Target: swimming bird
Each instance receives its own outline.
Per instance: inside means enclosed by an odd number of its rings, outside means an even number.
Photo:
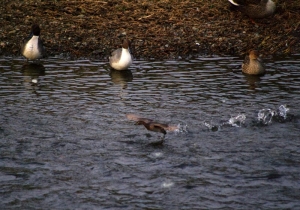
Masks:
[[[126,38],[123,43],[122,48],[120,48],[112,52],[111,56],[109,58],[109,62],[111,67],[116,70],[125,70],[129,68],[132,63],[132,58],[129,49],[129,42]]]
[[[261,75],[265,74],[265,66],[263,62],[259,57],[259,54],[257,50],[250,50],[248,56],[247,54],[242,65],[242,72],[247,74],[256,75]]]
[[[31,29],[31,33],[29,38],[25,39],[21,45],[21,52],[24,57],[26,57],[27,61],[30,60],[34,60],[42,58],[45,53],[45,50],[43,46],[43,43],[39,36],[40,36],[40,29],[39,25],[35,24],[33,24]]]
[[[276,7],[276,5],[274,1],[272,0],[260,0],[259,4],[257,1],[251,0],[228,0],[232,5],[236,6],[238,10],[247,15],[251,18],[256,19],[265,18],[274,14]]]

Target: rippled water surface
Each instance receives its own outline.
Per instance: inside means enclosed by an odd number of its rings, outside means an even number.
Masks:
[[[268,73],[261,77],[248,77],[242,74],[240,68],[242,59],[234,57],[203,57],[192,60],[166,61],[135,61],[129,71],[121,72],[111,71],[106,62],[83,60],[76,61],[53,59],[42,60],[40,64],[24,65],[24,59],[0,58],[0,209],[300,209],[300,55],[282,60],[265,60]],[[126,118],[126,114],[134,114],[160,122],[178,126],[178,132],[168,132],[162,145],[154,143],[161,141],[162,134],[149,131]]]

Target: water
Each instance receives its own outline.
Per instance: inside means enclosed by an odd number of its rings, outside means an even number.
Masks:
[[[240,69],[241,59],[234,57],[205,57],[191,60],[167,61],[136,61],[128,72],[110,72],[107,62],[83,60],[72,61],[53,58],[41,61],[42,65],[24,65],[23,59],[0,58],[0,65],[0,186],[1,209],[260,209],[300,209],[299,167],[300,161],[300,115],[300,55],[283,60],[266,60],[268,73],[262,77],[243,76]],[[163,145],[151,144],[161,139],[162,134],[151,132],[126,118],[126,114],[134,114],[160,122],[178,126],[179,130],[172,132],[168,131]]]

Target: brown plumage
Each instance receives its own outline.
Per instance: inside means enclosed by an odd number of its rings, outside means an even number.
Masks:
[[[259,58],[259,54],[258,51],[254,50],[250,50],[249,55],[246,55],[246,56],[242,65],[242,72],[247,74],[256,75],[261,75],[265,74],[265,67],[262,60]]]
[[[168,125],[166,124],[157,123],[150,121],[148,120],[150,119],[145,119],[147,120],[140,120],[135,124],[140,125],[144,125],[145,128],[150,131],[162,133],[165,135],[166,135],[166,130],[168,127]]]
[[[144,118],[142,118],[136,115],[132,114],[127,114],[127,118],[130,120],[136,121],[136,124],[139,125],[144,125],[145,128],[150,131],[162,133],[163,133],[165,136],[167,132],[165,131],[174,131],[178,129],[178,127],[176,126],[165,124],[153,121],[152,119]]]
[[[276,9],[276,5],[274,1],[272,0],[261,0],[258,4],[257,1],[249,0],[228,0],[231,4],[235,6],[237,9],[251,18],[255,19],[264,18],[273,15]]]

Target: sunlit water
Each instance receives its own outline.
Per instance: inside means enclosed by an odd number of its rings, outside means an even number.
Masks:
[[[242,74],[240,68],[242,59],[234,57],[205,57],[192,60],[166,61],[135,61],[130,71],[122,72],[111,71],[106,62],[83,60],[74,61],[55,59],[42,60],[41,65],[24,65],[24,59],[0,58],[0,67],[0,209],[264,209],[300,209],[300,55],[283,60],[265,60],[268,73],[262,77],[248,77]],[[175,132],[168,132],[162,145],[151,144],[161,139],[162,134],[151,132],[127,119],[125,114],[134,114],[160,122],[174,125],[180,128]]]

